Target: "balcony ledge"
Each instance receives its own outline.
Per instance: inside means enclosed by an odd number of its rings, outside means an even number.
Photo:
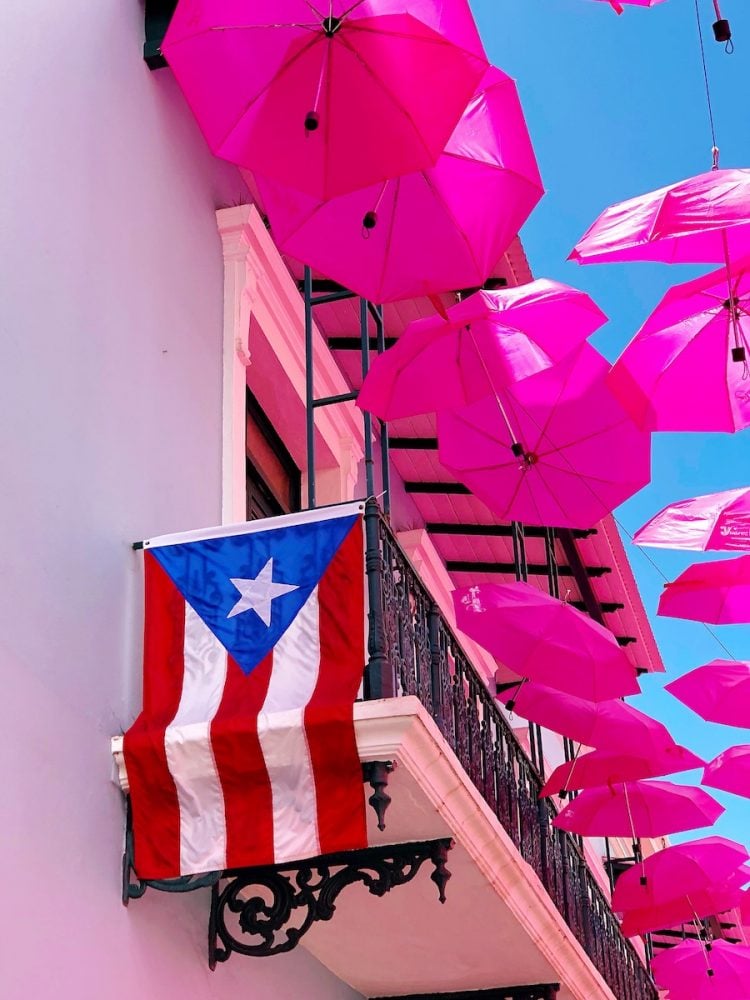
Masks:
[[[384,833],[370,822],[370,843],[381,844],[450,836],[457,842],[448,860],[452,875],[445,907],[436,905],[433,885],[420,878],[397,894],[375,902],[357,886],[341,897],[335,919],[328,925],[317,925],[305,939],[305,945],[325,966],[366,996],[487,989],[506,985],[561,982],[560,1000],[614,1000],[614,996],[563,919],[535,872],[525,861],[460,764],[427,711],[415,696],[356,703],[355,724],[361,760],[394,760],[398,764],[388,787],[392,800]]]

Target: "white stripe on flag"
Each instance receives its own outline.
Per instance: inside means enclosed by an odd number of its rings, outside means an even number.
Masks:
[[[180,703],[175,716],[165,732],[165,748],[168,765],[176,786],[180,817],[180,867],[183,875],[226,868],[226,833],[224,799],[210,740],[210,726],[222,699],[227,669],[227,652],[190,605],[185,603],[184,676]]]
[[[272,789],[275,862],[279,863],[320,854],[315,783],[304,725],[304,710],[314,693],[318,678],[320,663],[320,636],[318,591],[317,586],[273,650],[273,664],[268,691],[258,721],[258,734]]]

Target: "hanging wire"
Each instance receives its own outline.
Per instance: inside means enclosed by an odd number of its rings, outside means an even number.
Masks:
[[[712,169],[715,170],[719,168],[719,149],[717,145],[716,132],[712,104],[702,28],[698,0],[694,0],[696,18],[704,81],[712,143]]]

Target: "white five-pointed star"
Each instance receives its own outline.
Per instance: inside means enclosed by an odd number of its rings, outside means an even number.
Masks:
[[[273,582],[273,557],[265,565],[254,579],[231,578],[231,582],[242,595],[226,617],[231,618],[252,609],[268,628],[271,623],[271,606],[273,599],[298,589],[299,586]]]

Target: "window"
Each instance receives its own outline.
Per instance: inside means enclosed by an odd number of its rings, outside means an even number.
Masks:
[[[300,510],[301,494],[301,474],[279,436],[251,392],[247,389],[246,404],[246,518],[251,520]]]

